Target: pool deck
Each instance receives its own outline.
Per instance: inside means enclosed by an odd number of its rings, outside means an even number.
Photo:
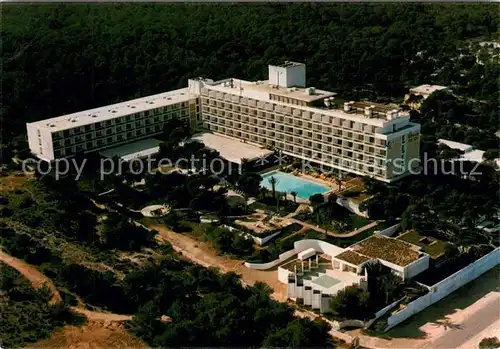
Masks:
[[[275,172],[278,172],[284,175],[292,177],[296,179],[301,180],[325,187],[331,189],[321,194],[323,195],[327,195],[333,192],[338,191],[338,185],[335,183],[329,182],[307,175],[301,173],[300,175],[296,175],[282,171],[278,168],[273,168],[273,169],[260,172],[259,174],[263,177]],[[297,202],[302,203],[308,203],[309,201],[308,199],[297,197]],[[287,200],[293,200],[293,196],[287,193]]]

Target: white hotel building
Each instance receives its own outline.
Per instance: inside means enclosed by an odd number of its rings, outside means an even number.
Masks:
[[[408,173],[410,167],[418,166],[418,161],[409,161],[419,157],[420,125],[410,122],[408,114],[387,106],[368,102],[346,102],[341,110],[332,108],[335,93],[305,87],[305,64],[287,62],[280,66],[269,66],[269,80],[252,82],[237,79],[228,79],[215,82],[209,79],[191,79],[187,88],[27,124],[28,138],[31,151],[43,160],[52,161],[58,158],[73,156],[79,152],[92,152],[132,142],[162,133],[164,121],[172,117],[184,118],[190,122],[191,127],[205,130],[263,148],[277,149],[287,155],[316,163],[326,170],[340,170],[361,175],[369,175],[388,182],[398,179]]]

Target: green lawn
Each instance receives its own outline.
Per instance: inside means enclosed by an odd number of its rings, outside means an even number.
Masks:
[[[297,223],[294,223],[282,229],[282,233],[279,235],[283,237],[294,233],[298,231],[304,227],[302,225]]]
[[[428,237],[421,235],[418,231],[412,230],[398,237],[398,239],[411,243],[415,245],[423,247],[424,252],[428,253],[433,259],[437,259],[443,255],[445,251],[446,242],[436,238],[432,237]],[[424,237],[426,241],[421,241]]]
[[[352,213],[343,207],[339,206],[335,217],[331,217],[331,221],[327,222],[325,221],[320,221],[318,225],[318,223],[317,218],[315,213],[310,214],[308,213],[303,213],[295,217],[295,218],[314,225],[317,225],[322,229],[326,229],[329,231],[340,234],[344,233],[348,233],[354,230],[363,227],[371,222],[366,218]],[[342,231],[338,231],[334,223],[337,222],[344,222],[347,224],[346,228]]]
[[[367,218],[353,214],[353,215],[350,216],[349,219],[350,226],[354,228],[355,229],[360,228],[368,224],[369,222],[369,220]]]

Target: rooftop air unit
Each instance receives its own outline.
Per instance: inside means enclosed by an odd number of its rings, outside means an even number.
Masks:
[[[315,91],[315,88],[314,87],[310,87],[306,89],[307,96],[308,95],[314,95]]]

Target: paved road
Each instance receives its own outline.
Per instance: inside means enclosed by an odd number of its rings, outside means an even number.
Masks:
[[[446,332],[425,346],[424,349],[453,349],[461,347],[465,343],[478,334],[487,329],[500,318],[500,292],[492,292],[482,301],[477,310],[459,322],[454,322],[451,327],[446,329]]]

